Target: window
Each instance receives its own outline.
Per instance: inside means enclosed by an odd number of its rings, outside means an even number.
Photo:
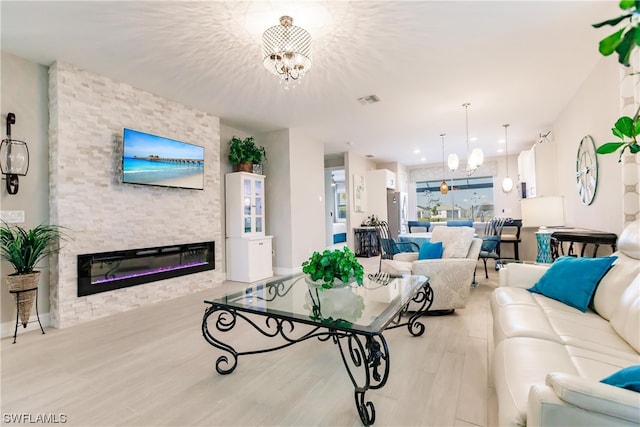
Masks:
[[[448,180],[449,190],[448,194],[441,194],[439,190],[441,180],[416,182],[417,218],[432,221],[443,221],[457,219],[470,219],[474,221],[485,222],[494,217],[493,182],[493,177],[473,177]]]

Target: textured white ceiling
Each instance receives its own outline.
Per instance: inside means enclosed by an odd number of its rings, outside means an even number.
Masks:
[[[466,158],[463,102],[469,102],[469,132],[489,157],[497,154],[498,140],[504,137],[503,123],[509,123],[509,153],[531,146],[540,132],[546,132],[601,57],[596,44],[609,31],[592,29],[590,24],[618,15],[617,1],[420,1],[339,1],[311,2],[179,1],[175,2],[1,1],[2,50],[45,65],[61,60],[217,115],[227,124],[252,132],[298,127],[325,144],[327,154],[351,149],[380,161],[396,161],[409,165],[442,161],[440,133],[447,133],[445,150]],[[261,65],[261,33],[285,14],[294,17],[294,23],[308,30],[313,38],[313,68],[299,86],[287,92]],[[383,102],[362,106],[356,98],[376,94]]]

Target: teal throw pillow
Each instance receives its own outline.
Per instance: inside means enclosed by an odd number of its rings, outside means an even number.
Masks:
[[[585,312],[599,282],[617,258],[616,256],[593,258],[578,258],[566,256],[557,259],[533,287],[529,288],[530,292],[537,293],[564,303]]]
[[[418,260],[431,259],[438,259],[442,258],[443,251],[443,247],[442,242],[431,243],[427,241],[422,244],[418,256]]]
[[[640,365],[635,365],[623,369],[607,377],[599,382],[631,390],[636,392],[640,392]]]
[[[500,236],[483,236],[482,238],[482,242],[481,251],[484,252],[488,252],[490,253],[494,251],[498,245],[500,240]]]

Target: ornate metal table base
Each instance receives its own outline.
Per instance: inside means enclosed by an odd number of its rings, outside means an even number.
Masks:
[[[286,319],[270,314],[256,313],[264,322],[260,325],[244,312],[221,304],[212,303],[205,311],[202,323],[202,333],[208,343],[226,353],[218,357],[215,366],[217,372],[223,375],[232,373],[237,366],[239,356],[269,352],[285,348],[297,343],[313,338],[325,341],[331,340],[339,349],[343,363],[354,388],[355,404],[362,423],[367,426],[372,425],[375,421],[375,407],[371,401],[367,401],[365,395],[368,390],[382,388],[386,383],[389,375],[390,365],[389,349],[382,333],[369,333],[359,332],[340,327],[337,320],[335,328],[328,325],[318,326],[317,322]],[[209,328],[209,319],[212,315],[215,320],[215,329],[223,333],[231,331],[241,319],[265,336],[275,338],[279,337],[285,342],[266,349],[239,352],[231,346],[214,337]],[[428,311],[433,301],[433,292],[428,281],[411,300],[421,305],[419,310],[412,314],[407,322],[401,323],[403,315],[407,314],[408,302],[402,309],[387,330],[406,326],[410,334],[417,337],[424,334],[425,326],[417,320]],[[289,291],[282,288],[282,283],[274,283],[268,290],[271,298]],[[297,323],[311,325],[311,329],[298,335],[294,332]],[[354,375],[354,371],[360,369],[364,372],[364,377]]]

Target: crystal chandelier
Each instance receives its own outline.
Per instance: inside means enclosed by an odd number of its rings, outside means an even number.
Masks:
[[[442,139],[442,170],[443,180],[440,186],[440,191],[443,195],[448,193],[448,185],[446,182],[445,177],[445,173],[444,152],[444,138],[446,134],[444,134],[444,133],[440,135]]]
[[[264,32],[263,37],[263,64],[268,71],[281,78],[281,82],[285,83],[285,89],[288,89],[290,84],[294,86],[296,81],[300,80],[310,70],[312,65],[311,48],[311,36],[307,31],[299,27],[293,25],[293,18],[289,16],[281,16],[279,25],[271,27]]]
[[[509,124],[503,124],[505,131],[505,156],[506,172],[506,176],[502,183],[502,190],[504,193],[508,193],[512,191],[513,187],[513,180],[510,178],[508,168],[508,156],[507,133],[507,129],[509,126]]]
[[[479,147],[470,152],[469,128],[468,123],[468,107],[471,103],[464,103],[463,106],[465,109],[466,137],[467,161],[465,172],[466,176],[471,176],[483,162],[484,158],[483,152]],[[459,163],[458,157],[455,153],[448,156],[448,165],[452,172],[458,169]]]

